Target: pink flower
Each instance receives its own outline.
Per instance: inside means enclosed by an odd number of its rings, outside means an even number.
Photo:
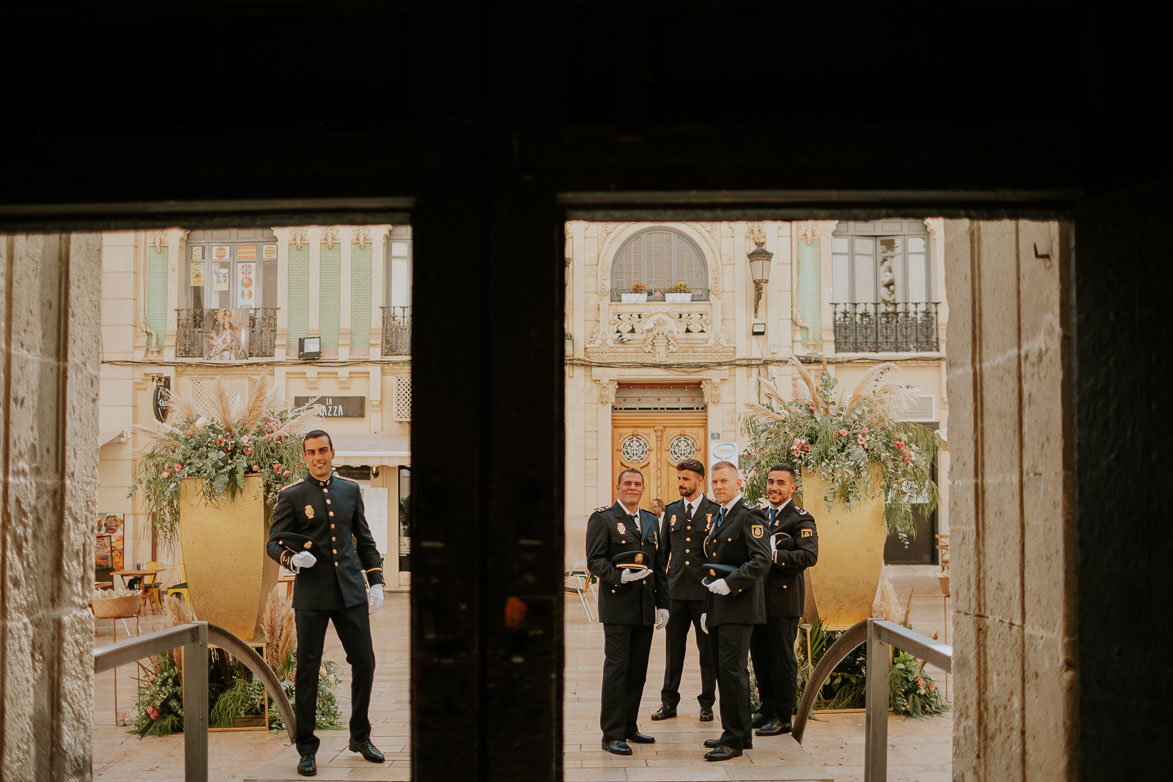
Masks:
[[[916,682],[919,688],[924,686],[924,681],[922,677],[917,677]]]
[[[860,436],[861,437],[857,437],[857,443],[859,446],[863,446],[866,444],[866,440],[864,437]]]
[[[903,458],[903,462],[907,463],[911,461],[911,459],[910,455],[905,455]]]
[[[241,442],[246,444],[250,442],[251,442],[251,438],[247,435],[241,437]]]
[[[177,472],[183,469],[183,465],[182,464],[176,463],[174,466],[174,470]]]
[[[280,473],[282,469],[282,465],[275,463],[273,466],[274,472],[279,473]]]
[[[931,684],[930,684],[929,688],[930,692],[934,692],[936,691],[936,687],[935,683]]]
[[[170,472],[166,470],[164,470],[161,475],[164,479],[169,478],[170,476]]]
[[[845,429],[841,429],[836,433],[840,437],[845,437],[848,435],[848,431]]]
[[[191,437],[193,435],[194,431],[195,430],[189,429],[187,429],[185,434],[187,437]]]
[[[252,450],[251,447],[246,447],[244,450],[244,454],[247,456],[252,454]]]
[[[289,477],[291,474],[289,470],[286,470],[282,472],[282,476],[285,477]]]
[[[153,705],[147,705],[146,710],[151,719],[157,719],[160,713]]]
[[[258,472],[259,470],[259,465],[252,465],[252,469],[251,467],[252,472]]]
[[[278,441],[280,441],[282,439],[282,435],[278,433],[278,434],[275,435],[275,439]]]
[[[860,432],[864,435],[868,434],[869,430],[867,426],[865,426],[861,428]]]
[[[905,443],[901,440],[896,440],[895,442],[894,440],[894,444],[898,449],[902,449],[905,447]]]
[[[811,449],[811,445],[808,443],[803,445],[803,450],[808,453]]]

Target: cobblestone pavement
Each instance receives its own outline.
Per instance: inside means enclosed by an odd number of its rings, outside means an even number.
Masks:
[[[657,632],[641,709],[640,729],[658,738],[655,745],[633,745],[634,755],[620,759],[599,748],[598,710],[603,656],[601,625],[587,624],[580,603],[571,595],[565,613],[567,654],[564,711],[565,778],[568,782],[730,780],[862,780],[864,722],[862,713],[816,714],[801,746],[788,736],[758,738],[744,757],[717,764],[704,762],[702,741],[720,733],[720,722],[702,723],[697,720],[695,696],[699,691],[696,651],[690,640],[679,718],[653,723],[648,716],[657,707],[664,667],[663,634]],[[347,731],[320,731],[319,780],[410,780],[408,595],[394,592],[372,623],[378,664],[372,703],[373,742],[387,755],[387,764],[373,765],[346,750]],[[105,672],[96,680],[94,718],[94,779],[130,782],[182,777],[183,735],[142,739],[113,724],[114,674]],[[239,731],[210,733],[210,779],[233,782],[300,779],[294,771],[298,756],[283,732]],[[952,717],[948,714],[928,720],[906,720],[892,715],[889,724],[889,779],[894,781],[941,782],[951,779]],[[920,632],[943,635],[943,606],[933,567],[891,567],[891,578],[902,601],[915,586],[911,623]],[[132,668],[118,670],[118,708],[132,710],[135,693]],[[346,668],[341,647],[332,631],[327,634],[326,657]],[[95,646],[112,643],[110,620],[99,620]],[[338,690],[344,720],[349,712],[349,691],[345,676]],[[142,619],[143,632],[162,626],[158,616]],[[941,672],[931,671],[940,683],[945,679]],[[117,638],[126,637],[120,623]]]

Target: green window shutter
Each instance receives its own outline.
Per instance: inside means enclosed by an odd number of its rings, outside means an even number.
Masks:
[[[148,249],[147,261],[148,267],[148,296],[146,317],[148,326],[155,334],[155,344],[162,349],[165,340],[167,324],[168,264],[169,248],[157,250],[152,247]]]
[[[819,341],[821,337],[821,244],[819,239],[810,243],[799,240],[798,245],[798,300],[801,319],[809,326],[814,334],[803,334],[801,340],[804,344],[812,340]]]
[[[371,305],[372,265],[372,243],[368,241],[363,249],[356,243],[352,243],[351,252],[351,273],[350,277],[351,289],[351,348],[369,348],[372,317]]]
[[[339,342],[340,316],[341,245],[336,241],[332,249],[322,242],[320,250],[319,296],[319,332],[321,336],[323,350],[337,350]]]
[[[288,281],[287,304],[287,351],[296,357],[299,339],[308,335],[309,308],[310,249],[307,244],[299,248],[291,244],[288,249],[288,266],[287,277]]]

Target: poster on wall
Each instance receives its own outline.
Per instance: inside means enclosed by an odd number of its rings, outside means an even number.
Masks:
[[[238,245],[236,249],[237,254],[235,258],[239,261],[252,261],[257,259],[257,249],[256,245]]]
[[[278,256],[277,245],[270,244],[270,245],[263,245],[263,259],[268,260],[276,260]]]
[[[211,248],[211,258],[216,261],[224,261],[231,260],[232,256],[231,245],[213,245]]]
[[[194,245],[191,249],[191,260],[203,260],[204,256],[204,246],[200,245]]]
[[[215,264],[213,267],[213,290],[219,292],[224,292],[228,291],[230,281],[228,264]]]
[[[237,275],[237,305],[241,307],[255,307],[256,291],[256,279],[257,264],[254,262],[236,263]]]
[[[214,320],[210,327],[205,329],[205,358],[210,361],[239,361],[248,359],[249,319],[249,311],[245,309],[222,308],[215,311]]]
[[[107,569],[120,570],[124,568],[124,518],[123,514],[105,513],[98,513],[96,534],[95,565],[96,569]]]
[[[190,287],[200,288],[204,286],[205,272],[205,266],[204,262],[192,262],[190,266]]]

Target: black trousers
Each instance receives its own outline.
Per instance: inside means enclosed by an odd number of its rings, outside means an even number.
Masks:
[[[680,700],[679,687],[683,670],[688,632],[692,626],[700,658],[702,689],[697,701],[704,708],[712,708],[715,701],[716,676],[710,642],[700,626],[700,617],[704,612],[704,600],[670,600],[669,617],[666,629],[666,670],[661,695],[661,703],[675,708]]]
[[[743,749],[745,743],[751,741],[750,728],[751,721],[747,664],[750,641],[754,625],[742,624],[723,624],[716,627],[708,627],[712,651],[716,666],[717,685],[720,693],[720,710],[723,732],[719,740],[721,744],[738,749]]]
[[[622,740],[637,733],[637,718],[648,666],[653,630],[653,625],[630,625],[604,624],[605,654],[602,688],[602,700],[600,722],[604,741]]]
[[[300,754],[317,752],[320,742],[314,733],[319,673],[327,625],[331,619],[345,651],[352,675],[351,696],[350,738],[357,741],[367,741],[370,737],[369,709],[375,664],[367,603],[332,611],[296,610],[295,615],[298,639],[295,687],[296,743]]]
[[[766,624],[754,626],[751,641],[751,653],[761,701],[761,714],[768,719],[778,718],[784,723],[790,723],[794,712],[797,680],[797,661],[793,650],[800,618],[796,617],[769,617]]]

